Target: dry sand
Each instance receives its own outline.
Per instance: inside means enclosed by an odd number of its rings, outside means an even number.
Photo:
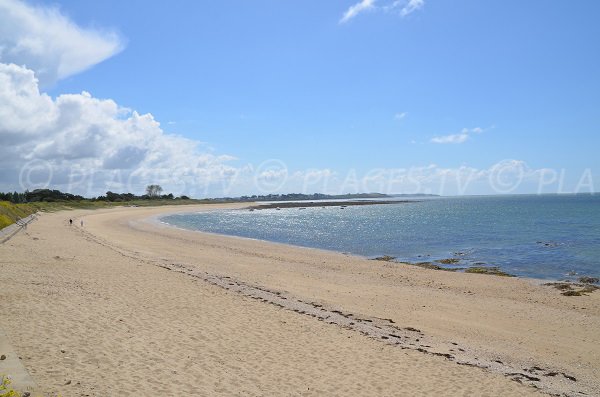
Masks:
[[[371,395],[518,396],[540,394],[531,384],[554,393],[600,395],[600,292],[580,297],[564,297],[557,290],[528,280],[469,274],[456,274],[368,260],[343,254],[169,228],[147,219],[166,211],[191,211],[189,207],[61,212],[45,215],[0,247],[0,324],[37,384],[50,396],[251,395]],[[73,217],[77,226],[68,226],[68,217]]]

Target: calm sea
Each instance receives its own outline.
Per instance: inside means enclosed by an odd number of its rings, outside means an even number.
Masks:
[[[181,228],[238,236],[350,253],[370,257],[390,255],[401,261],[420,262],[456,258],[459,262],[448,267],[481,265],[496,266],[513,275],[546,279],[575,279],[582,275],[600,277],[600,195],[524,195],[520,196],[484,196],[435,198],[401,204],[339,207],[300,208],[256,210],[226,210],[165,216],[162,221]]]

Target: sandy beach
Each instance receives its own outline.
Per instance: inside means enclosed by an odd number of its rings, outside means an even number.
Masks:
[[[463,396],[600,395],[600,292],[569,297],[534,280],[445,272],[365,259],[345,254],[171,228],[155,221],[162,213],[217,209],[221,205],[192,207],[126,208],[45,214],[0,247],[0,326],[44,396],[135,396],[164,395],[317,396],[328,395],[403,396],[407,395]]]

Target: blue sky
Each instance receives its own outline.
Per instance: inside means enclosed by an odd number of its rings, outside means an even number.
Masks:
[[[198,144],[198,155],[209,154],[231,169],[240,170],[234,182],[212,182],[200,191],[195,190],[193,176],[178,190],[207,195],[327,190],[331,193],[380,188],[389,193],[413,192],[417,183],[407,184],[394,177],[415,169],[419,190],[445,194],[527,193],[598,190],[599,178],[600,72],[600,3],[593,1],[562,2],[534,1],[313,1],[291,2],[274,1],[186,2],[100,1],[25,2],[30,8],[50,8],[81,29],[117,42],[115,49],[100,62],[91,61],[85,70],[40,83],[39,89],[54,98],[86,91],[94,98],[109,99],[142,115],[150,113],[165,135],[176,134]],[[109,176],[108,184],[96,179],[90,193],[124,182]],[[468,175],[464,182],[446,184],[439,175]],[[269,188],[255,183],[261,177],[271,178]],[[0,63],[20,63],[0,54]],[[499,190],[490,178],[495,178],[507,187]],[[289,180],[283,184],[273,182],[284,174]],[[492,174],[500,163],[501,178]],[[361,183],[370,177],[376,184]],[[56,158],[45,160],[58,165]],[[169,187],[168,178],[160,181]]]

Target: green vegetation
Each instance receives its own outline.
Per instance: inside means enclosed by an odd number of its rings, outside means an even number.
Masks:
[[[0,193],[0,200],[7,201],[14,203],[41,202],[40,201],[48,202],[63,201],[75,201],[84,199],[82,196],[74,195],[67,193],[63,193],[57,190],[41,189],[37,189],[31,192],[29,191],[22,193],[13,192],[13,193]]]
[[[16,204],[6,201],[0,201],[0,229],[15,223],[19,219],[24,218],[39,211],[46,212],[53,212],[62,210],[85,209],[93,209],[108,208],[120,206],[135,206],[142,207],[172,205],[206,204],[216,202],[211,200],[175,199],[168,199],[146,200],[141,199],[128,201],[121,201],[113,202],[109,201],[85,200],[77,201],[34,202],[28,203]]]
[[[0,397],[23,397],[32,395],[29,392],[21,393],[10,386],[11,384],[11,380],[8,376],[4,375],[0,375]],[[35,396],[39,395],[36,392]],[[61,396],[56,396],[59,397]]]
[[[163,189],[160,185],[156,185],[152,184],[154,185],[148,185],[146,188],[146,195],[152,198],[160,197],[161,192],[162,194]]]
[[[38,211],[35,207],[28,204],[14,204],[7,201],[0,201],[0,229],[1,229],[14,223],[18,220],[26,217]]]
[[[10,385],[11,381],[9,377],[2,375],[0,383],[0,396],[3,397],[21,397],[22,395],[11,387]]]
[[[22,203],[36,203],[38,202],[51,203],[57,202],[62,203],[67,202],[71,203],[76,202],[85,202],[89,203],[101,201],[104,202],[121,202],[146,201],[150,200],[154,201],[161,200],[189,200],[189,197],[183,196],[177,198],[171,193],[164,195],[160,195],[163,189],[158,185],[150,185],[146,188],[147,194],[140,196],[130,193],[116,193],[109,191],[104,195],[89,199],[79,195],[75,195],[68,193],[64,193],[58,190],[42,189],[38,189],[31,191],[27,191],[23,193],[14,192],[4,193],[0,192],[0,201],[8,201],[15,204]]]

